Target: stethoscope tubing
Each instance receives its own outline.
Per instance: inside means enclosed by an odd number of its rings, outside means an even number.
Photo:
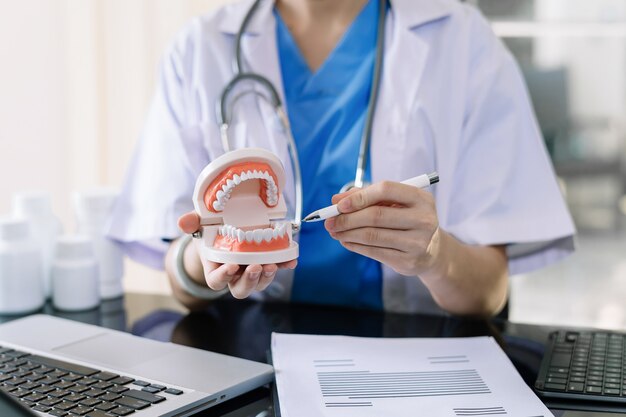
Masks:
[[[245,15],[235,40],[235,52],[232,63],[234,77],[223,89],[217,108],[217,116],[220,127],[220,136],[225,153],[231,150],[230,142],[228,134],[232,116],[232,109],[239,98],[246,94],[251,93],[261,97],[272,105],[284,129],[288,144],[288,149],[294,173],[295,203],[295,217],[292,225],[294,233],[299,231],[301,226],[303,198],[302,181],[301,172],[296,143],[291,131],[289,120],[277,90],[268,79],[259,74],[250,72],[244,72],[243,67],[242,46],[242,37],[259,6],[262,0],[256,0]],[[379,93],[384,51],[386,6],[386,0],[379,0],[379,13],[377,25],[377,38],[374,71],[365,123],[360,142],[355,179],[342,187],[341,193],[355,187],[363,188],[366,184],[364,180],[367,166],[374,118]],[[260,84],[269,93],[269,97],[257,91],[251,91],[237,95],[229,108],[228,103],[229,96],[234,93],[236,87],[240,82],[250,81]]]

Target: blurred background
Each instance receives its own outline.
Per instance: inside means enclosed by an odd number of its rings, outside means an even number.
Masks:
[[[167,43],[190,17],[207,12],[227,1],[215,0],[0,0],[0,169],[0,213],[10,212],[12,194],[24,190],[43,190],[52,193],[54,210],[68,232],[75,229],[70,193],[96,186],[120,187],[153,91],[159,58]],[[513,321],[626,329],[626,169],[624,165],[626,132],[626,3],[622,0],[467,0],[485,13],[497,34],[515,55],[524,73],[545,141],[563,186],[564,193],[579,230],[578,252],[566,261],[536,273],[511,278],[510,316]],[[128,291],[169,292],[164,274],[127,261],[124,285]]]

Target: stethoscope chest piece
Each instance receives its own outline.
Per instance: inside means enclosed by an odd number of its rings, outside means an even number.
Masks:
[[[283,194],[283,188],[285,184],[285,174],[283,166],[279,158],[268,150],[257,148],[244,148],[228,152],[215,159],[203,169],[197,179],[193,196],[194,207],[201,220],[200,230],[193,236],[201,239],[201,256],[207,260],[218,263],[232,263],[241,265],[281,263],[296,259],[299,253],[298,243],[293,239],[292,221],[285,220],[288,211]]]

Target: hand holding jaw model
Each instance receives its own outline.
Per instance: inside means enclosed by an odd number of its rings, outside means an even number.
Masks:
[[[286,205],[281,191],[285,181],[285,174],[279,159],[270,152],[260,149],[242,149],[225,154],[211,162],[198,177],[194,194],[195,210],[181,216],[177,221],[182,232],[201,237],[193,240],[199,255],[200,264],[193,263],[199,258],[190,254],[189,263],[185,263],[188,273],[198,281],[202,275],[208,286],[215,291],[220,291],[227,287],[235,298],[245,298],[255,290],[262,291],[272,282],[277,270],[281,268],[293,269],[297,266],[298,246],[291,238],[291,221],[275,221],[284,217],[286,213]],[[270,228],[271,235],[265,230]]]
[[[297,266],[298,244],[292,240],[292,222],[284,220],[287,211],[282,189],[285,183],[285,174],[280,160],[272,153],[262,149],[239,149],[220,156],[204,168],[197,179],[193,197],[195,210],[181,216],[178,222],[181,231],[201,237],[193,240],[199,254],[202,268],[198,270],[191,260],[188,266],[191,275],[199,278],[203,274],[207,285],[216,292],[228,287],[235,298],[245,298],[255,290],[262,291],[271,283],[278,269],[283,268],[293,269]]]
[[[284,220],[287,210],[282,191],[285,183],[285,174],[280,160],[269,151],[255,148],[245,148],[226,153],[213,161],[203,169],[197,180],[194,192],[194,207],[200,217],[201,245],[201,256],[210,261],[222,263],[233,263],[241,265],[279,263],[288,261],[298,258],[298,245],[292,238],[292,222]]]

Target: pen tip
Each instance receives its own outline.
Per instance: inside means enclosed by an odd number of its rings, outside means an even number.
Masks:
[[[309,215],[305,217],[302,221],[304,222],[308,222],[313,221],[320,218],[320,216],[316,214],[314,215]]]

